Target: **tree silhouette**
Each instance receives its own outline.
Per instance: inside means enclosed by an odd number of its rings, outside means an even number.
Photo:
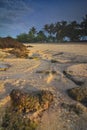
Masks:
[[[86,14],[84,18],[83,16],[83,21],[82,21],[80,26],[81,28],[81,36],[84,38],[82,39],[86,39],[83,37],[87,36],[87,16]]]
[[[62,22],[57,22],[55,27],[56,37],[57,41],[59,42],[63,42],[64,37],[66,36],[67,22],[68,21],[60,21]]]
[[[67,25],[66,34],[68,38],[69,36],[70,40],[70,41],[75,42],[75,41],[79,41],[80,39],[80,29],[79,24],[75,21],[72,22]]]
[[[82,39],[84,40],[86,36],[87,38],[87,16],[86,14],[84,18],[83,16],[83,20],[79,23],[77,23],[77,21],[68,22],[66,21],[56,22],[58,23],[45,24],[43,30],[39,30],[39,32],[37,32],[35,27],[30,28],[29,32],[27,33],[29,34],[23,33],[17,36],[17,40],[21,42],[30,42],[28,43],[32,42],[30,43],[37,42],[64,42],[66,37],[68,37],[69,38],[71,42],[76,42],[81,40]]]
[[[54,37],[55,31],[55,26],[52,22],[51,24],[48,24],[44,25],[44,30],[48,33],[48,37],[47,42],[54,42],[55,41]]]
[[[35,42],[36,29],[35,27],[32,27],[29,32],[28,35],[28,41],[32,43]]]
[[[46,36],[43,31],[39,31],[37,34],[36,41],[39,42],[46,42]]]
[[[21,34],[17,36],[17,40],[20,42],[25,42],[23,43],[28,42],[28,35],[25,33],[21,33]]]

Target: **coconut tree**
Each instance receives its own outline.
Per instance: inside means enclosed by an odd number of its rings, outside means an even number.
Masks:
[[[36,41],[39,42],[46,42],[47,38],[43,31],[39,31],[37,34]]]
[[[33,42],[35,42],[36,32],[37,32],[35,27],[32,27],[29,32],[28,35],[28,41],[32,43]]]
[[[53,23],[52,23],[48,25],[47,23],[44,27],[44,29],[48,34],[48,42],[54,42],[54,40],[55,28]]]
[[[45,24],[43,30],[44,28],[44,32],[45,30],[48,34],[49,32],[49,24]]]
[[[64,37],[66,36],[67,22],[65,21],[60,21],[62,22],[58,22],[55,24],[55,28],[56,38],[58,42],[63,42]]]
[[[81,29],[81,35],[84,41],[85,37],[87,37],[87,16],[86,14],[84,18],[83,16],[83,20],[80,25]]]
[[[73,21],[67,25],[66,35],[67,33],[67,35],[70,39],[70,41],[75,42],[75,41],[79,41],[80,39],[80,28],[79,24],[75,21]]]
[[[27,41],[28,43],[28,35],[26,33],[22,33],[18,35],[16,39],[20,42],[26,43]]]

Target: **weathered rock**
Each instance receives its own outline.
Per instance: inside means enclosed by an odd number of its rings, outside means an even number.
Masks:
[[[80,102],[86,106],[87,106],[87,87],[77,87],[75,88],[69,89],[68,91],[68,95],[75,100]]]
[[[63,71],[63,74],[69,79],[75,83],[75,84],[80,86],[84,84],[85,82],[85,78],[83,77],[75,76],[71,74],[70,75],[67,71]]]
[[[47,74],[56,74],[58,73],[54,70],[51,71],[47,70],[39,70],[35,72],[37,73],[49,75]]]
[[[69,67],[65,70],[63,72],[64,75],[69,79],[73,81],[76,85],[80,85],[80,86],[84,84],[87,78],[87,64],[75,64],[77,65],[73,65]]]
[[[87,111],[86,107],[79,103],[70,104],[66,103],[63,103],[61,104],[62,108],[66,109],[67,111],[76,113],[78,115],[85,113]]]
[[[0,67],[0,71],[5,71],[11,66],[7,64],[2,64],[1,62]]]

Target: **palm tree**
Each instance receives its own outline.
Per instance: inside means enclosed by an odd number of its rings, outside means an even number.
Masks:
[[[46,36],[43,31],[39,31],[37,34],[37,38],[36,36],[37,42],[46,42]]]
[[[65,21],[60,21],[62,22],[58,22],[55,24],[55,28],[56,38],[58,42],[63,42],[64,37],[66,36],[67,22]]]
[[[30,29],[30,33],[31,31],[33,34],[37,34],[35,33],[37,32],[35,27],[33,27]]]
[[[50,25],[46,24],[44,27],[44,29],[48,34],[48,42],[53,42],[54,40],[54,36],[53,36],[55,33],[55,28],[53,23],[49,24]]]
[[[81,29],[81,35],[83,38],[84,40],[87,35],[87,15],[85,15],[85,18],[84,16],[83,20],[80,25]]]
[[[20,42],[24,43],[28,42],[28,35],[25,33],[21,33],[21,34],[17,36],[17,40]]]
[[[79,41],[80,39],[80,29],[79,24],[75,21],[73,21],[67,25],[67,35],[70,39],[70,41],[75,42],[75,41]]]
[[[32,27],[29,32],[28,35],[28,41],[31,42],[35,42],[36,32],[37,32],[35,27]]]
[[[49,32],[49,25],[47,24],[44,25],[44,29],[48,34]]]

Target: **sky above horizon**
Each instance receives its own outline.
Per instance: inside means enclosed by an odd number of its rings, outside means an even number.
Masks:
[[[83,17],[87,14],[87,0],[0,0],[0,36],[3,37],[9,36],[16,37],[18,34],[23,33],[28,33],[29,29],[34,26],[35,26],[37,30],[38,30],[42,29],[45,24],[55,23],[59,21],[65,20],[67,21],[71,21],[75,20],[79,22],[80,21],[81,21]]]

